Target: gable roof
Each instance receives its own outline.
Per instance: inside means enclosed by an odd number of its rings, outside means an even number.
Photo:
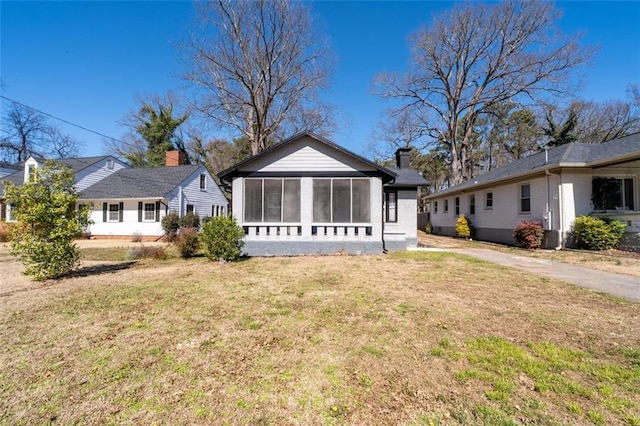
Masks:
[[[76,173],[99,162],[101,162],[109,158],[113,158],[115,160],[114,156],[106,155],[105,156],[85,157],[72,158],[54,159],[53,161],[57,163],[62,164],[68,167],[75,173]]]
[[[473,187],[494,184],[508,179],[524,177],[549,170],[560,168],[586,168],[599,167],[618,162],[640,159],[640,132],[631,135],[599,144],[571,143],[562,145],[549,149],[546,153],[542,152],[517,160],[467,181],[431,195],[426,198],[431,198],[461,191]]]
[[[205,167],[197,165],[182,165],[184,166],[137,168],[124,168],[115,172],[82,191],[80,198],[86,200],[109,199],[142,198],[162,198],[199,169]]]
[[[230,182],[230,179],[242,168],[269,155],[274,152],[279,150],[299,140],[304,137],[309,137],[322,144],[323,144],[356,160],[364,163],[375,169],[383,175],[383,181],[387,182],[392,181],[397,175],[397,173],[387,168],[381,166],[323,137],[314,134],[310,132],[301,132],[281,142],[274,145],[258,154],[251,157],[244,161],[238,163],[229,168],[218,173],[218,177],[223,181]]]

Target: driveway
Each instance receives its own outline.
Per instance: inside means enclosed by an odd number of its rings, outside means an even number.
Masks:
[[[462,248],[458,247],[442,248],[427,248],[417,247],[417,251],[445,251],[463,254],[501,265],[522,270],[542,276],[559,280],[576,285],[623,298],[633,301],[640,302],[640,279],[635,277],[592,269],[564,263],[555,262],[544,259],[540,259],[483,248]]]

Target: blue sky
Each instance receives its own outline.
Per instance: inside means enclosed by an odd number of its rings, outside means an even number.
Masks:
[[[127,130],[117,123],[136,107],[136,95],[163,94],[168,90],[180,87],[181,64],[178,43],[195,21],[194,4],[186,1],[148,1],[126,2],[117,1],[39,2],[3,0],[0,4],[0,73],[2,95],[82,126],[119,139]],[[404,71],[409,60],[408,36],[422,25],[430,22],[433,15],[451,7],[451,2],[407,1],[403,2],[345,1],[315,1],[311,6],[317,23],[325,29],[338,60],[332,86],[322,97],[340,108],[343,124],[333,139],[347,148],[366,155],[368,142],[385,105],[370,93],[373,77],[380,72]],[[584,32],[583,43],[600,47],[591,64],[580,70],[584,75],[586,84],[579,97],[597,101],[624,99],[628,83],[640,83],[640,1],[564,1],[556,4],[564,13],[559,26],[565,33]],[[81,155],[97,155],[106,152],[103,137],[57,122],[51,121],[84,143]],[[3,112],[7,103],[2,101]]]

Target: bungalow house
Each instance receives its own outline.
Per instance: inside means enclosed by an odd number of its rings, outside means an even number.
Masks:
[[[570,243],[569,235],[575,218],[582,215],[601,214],[623,221],[627,226],[627,232],[623,240],[628,248],[640,249],[640,193],[638,189],[640,174],[640,133],[598,144],[570,143],[519,160],[427,197],[430,204],[430,221],[434,234],[454,235],[456,220],[461,215],[466,215],[474,228],[477,239],[513,245],[512,231],[523,220],[541,221],[545,231],[545,245],[549,248],[561,248]]]
[[[190,211],[202,217],[222,215],[228,213],[228,201],[220,189],[204,166],[192,165],[183,165],[183,156],[177,151],[169,151],[166,157],[166,166],[149,168],[131,168],[126,164],[112,156],[60,159],[55,161],[71,168],[74,173],[76,188],[80,194],[78,205],[90,205],[92,223],[85,232],[94,237],[114,237],[129,238],[134,234],[142,237],[157,239],[164,234],[160,221],[171,210],[182,216]],[[3,178],[19,185],[28,180],[29,176],[42,162],[30,157],[22,169]],[[11,220],[10,205],[3,208],[2,220]]]
[[[194,213],[202,218],[228,214],[228,202],[225,196],[205,167],[201,165],[185,165],[181,153],[177,151],[168,151],[166,157],[166,167],[125,168],[104,178],[81,192],[79,203],[91,205],[91,224],[88,230],[92,237],[130,237],[134,235],[150,238],[158,238],[164,235],[161,225],[162,218],[169,212],[176,212],[181,217],[188,213]]]
[[[346,253],[381,253],[387,249],[403,249],[417,242],[417,187],[426,183],[422,177],[408,166],[408,150],[398,151],[398,168],[386,168],[355,154],[324,138],[305,132],[296,135],[218,174],[223,184],[231,185],[233,214],[245,233],[244,251],[249,255],[258,256]]]
[[[56,159],[56,162],[69,168],[73,171],[76,189],[80,192],[109,175],[129,166],[112,156],[98,156],[94,157]],[[20,185],[27,181],[32,172],[43,164],[45,160],[33,157],[29,157],[21,166],[12,166],[14,169],[13,173],[5,176],[0,176],[0,220],[11,220],[11,207],[3,203],[2,198],[3,190],[2,181],[9,181],[16,185]]]

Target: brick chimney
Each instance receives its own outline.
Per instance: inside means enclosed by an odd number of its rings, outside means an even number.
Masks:
[[[170,167],[171,166],[180,166],[184,164],[184,154],[182,151],[176,150],[166,151],[165,161],[165,165]]]
[[[396,166],[400,169],[406,169],[410,168],[410,153],[413,148],[407,147],[398,148],[396,152]]]

